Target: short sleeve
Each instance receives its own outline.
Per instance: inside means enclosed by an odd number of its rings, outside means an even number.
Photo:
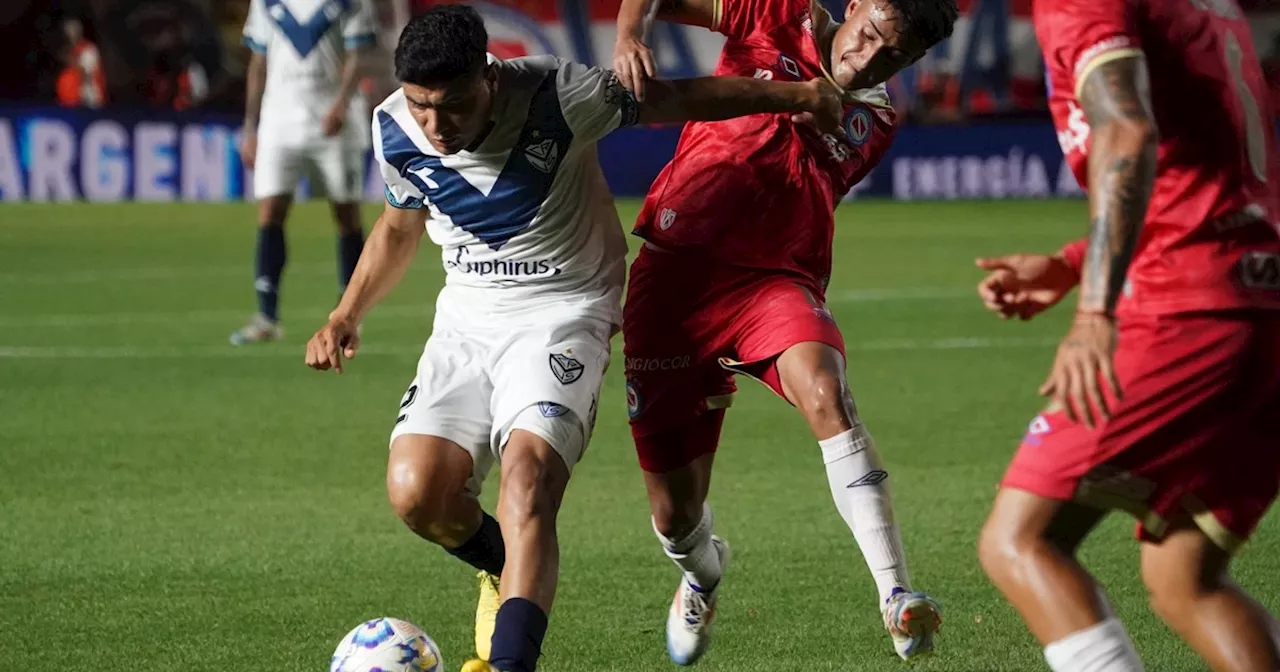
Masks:
[[[613,71],[597,67],[590,67],[566,61],[562,63],[557,79],[557,90],[564,119],[577,137],[587,141],[594,141],[621,127],[633,125],[638,121],[639,105],[633,93],[624,86]]]
[[[421,209],[425,207],[425,196],[419,188],[403,174],[402,170],[408,165],[408,161],[419,153],[416,147],[392,117],[384,111],[379,110],[374,116],[372,127],[372,133],[375,157],[385,184],[385,194],[387,202],[394,207],[401,209]]]
[[[721,33],[732,39],[744,39],[757,32],[770,30],[784,23],[790,18],[811,10],[810,0],[714,0],[711,30]]]
[[[345,49],[350,50],[356,50],[376,46],[376,38],[375,23],[372,6],[372,0],[352,0],[352,4],[344,17],[342,25],[342,33]]]
[[[1131,2],[1122,2],[1091,0],[1043,0],[1037,4],[1036,19],[1037,35],[1051,67],[1064,74],[1078,100],[1083,83],[1094,69],[1108,61],[1142,55],[1142,48],[1139,31]]]
[[[255,53],[265,54],[270,37],[270,20],[266,12],[263,0],[251,0],[247,17],[242,36],[242,42]]]

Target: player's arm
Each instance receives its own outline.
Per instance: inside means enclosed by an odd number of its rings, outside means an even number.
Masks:
[[[245,112],[240,149],[242,162],[249,168],[253,169],[256,156],[256,139],[267,76],[267,57],[265,53],[255,50],[251,55],[246,74],[246,97]]]
[[[1149,79],[1145,60],[1139,51],[1107,60],[1085,71],[1077,85],[1079,98],[1091,129],[1091,145],[1088,158],[1090,227],[1080,277],[1079,313],[1113,317],[1145,217],[1155,177],[1158,135],[1150,98]]]
[[[388,202],[366,241],[355,270],[338,306],[331,315],[331,319],[341,319],[356,324],[361,322],[370,309],[384,298],[401,280],[414,257],[424,234],[427,210],[420,208],[399,208]]]
[[[792,113],[796,119],[814,123],[824,132],[843,135],[842,124],[843,107],[840,91],[823,78],[804,82],[783,82],[743,77],[726,76],[649,81],[649,96],[643,101],[637,101],[638,113],[636,121],[647,124],[680,123],[691,121],[715,121],[762,113]]]
[[[367,67],[368,49],[361,47],[347,50],[345,55],[342,74],[338,92],[330,109],[323,120],[323,133],[330,138],[340,132],[352,99],[355,94],[362,76]]]
[[[365,242],[357,266],[337,308],[330,314],[328,323],[308,341],[305,360],[309,367],[320,370],[334,369],[341,374],[343,358],[354,358],[359,342],[358,326],[370,309],[383,299],[402,279],[415,255],[423,235],[427,210],[418,208],[399,208],[388,202]]]
[[[711,28],[715,25],[718,0],[623,0],[617,18],[617,36],[613,64],[622,82],[642,101],[647,97],[646,82],[658,75],[652,53],[647,44],[653,23],[656,19]]]

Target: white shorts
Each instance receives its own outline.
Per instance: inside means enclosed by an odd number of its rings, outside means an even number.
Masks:
[[[323,138],[291,143],[274,140],[270,129],[264,128],[259,131],[259,138],[253,178],[254,196],[259,199],[276,196],[294,194],[303,175],[308,175],[314,188],[335,203],[353,203],[362,200],[364,190],[365,152],[362,146],[345,133],[333,138]]]
[[[603,377],[610,361],[610,341],[617,323],[601,317],[599,310],[558,312],[552,304],[545,309],[540,320],[520,325],[506,325],[485,319],[493,316],[461,306],[442,295],[437,307],[436,325],[419,361],[417,373],[403,399],[390,441],[407,434],[438,436],[462,446],[473,458],[473,473],[467,484],[468,491],[478,495],[484,479],[514,430],[529,431],[548,441],[571,471],[582,456],[593,430]],[[605,300],[617,303],[618,293],[611,293]]]

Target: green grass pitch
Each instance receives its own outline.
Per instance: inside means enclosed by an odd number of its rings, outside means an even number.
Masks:
[[[475,587],[471,570],[411,534],[391,513],[384,494],[385,441],[430,325],[431,306],[442,277],[437,251],[427,242],[408,278],[366,322],[365,350],[342,377],[304,367],[302,345],[336,300],[334,240],[325,207],[307,203],[293,212],[283,303],[286,342],[239,350],[226,345],[228,333],[252,313],[253,209],[242,205],[0,206],[0,671],[310,671],[326,669],[332,648],[347,630],[367,618],[390,614],[419,623],[441,644],[451,671],[470,653]],[[974,541],[1005,464],[1040,402],[1035,395],[1066,322],[1061,311],[1032,324],[1004,323],[984,313],[972,294],[975,255],[1052,249],[1085,229],[1084,206],[1077,202],[903,204],[867,202],[841,208],[829,301],[850,345],[849,372],[858,403],[886,458],[915,583],[941,600],[947,615],[938,655],[916,669],[983,672],[1044,670],[1039,648],[980,573]],[[721,532],[734,543],[736,558],[726,577],[716,644],[699,669],[711,672],[901,670],[882,628],[874,588],[856,546],[830,501],[818,448],[796,412],[746,380],[724,436],[712,498]],[[616,361],[607,381],[595,440],[574,478],[560,521],[564,568],[542,668],[549,672],[668,670],[661,627],[677,576],[652,536],[639,472],[627,432],[621,363]],[[1140,585],[1130,521],[1117,515],[1099,530],[1083,555],[1107,587],[1152,671],[1202,670],[1201,663],[1150,614]],[[1273,514],[1240,559],[1235,575],[1273,610],[1280,608],[1280,522]],[[636,204],[625,203],[623,221],[634,218]]]

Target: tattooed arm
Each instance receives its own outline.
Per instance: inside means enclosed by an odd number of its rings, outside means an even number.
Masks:
[[[1080,276],[1079,312],[1113,316],[1137,242],[1146,213],[1155,175],[1157,150],[1157,130],[1151,107],[1148,76],[1145,59],[1138,53],[1106,61],[1085,74],[1078,86],[1080,101],[1091,128],[1088,175],[1091,222],[1086,254]]]

